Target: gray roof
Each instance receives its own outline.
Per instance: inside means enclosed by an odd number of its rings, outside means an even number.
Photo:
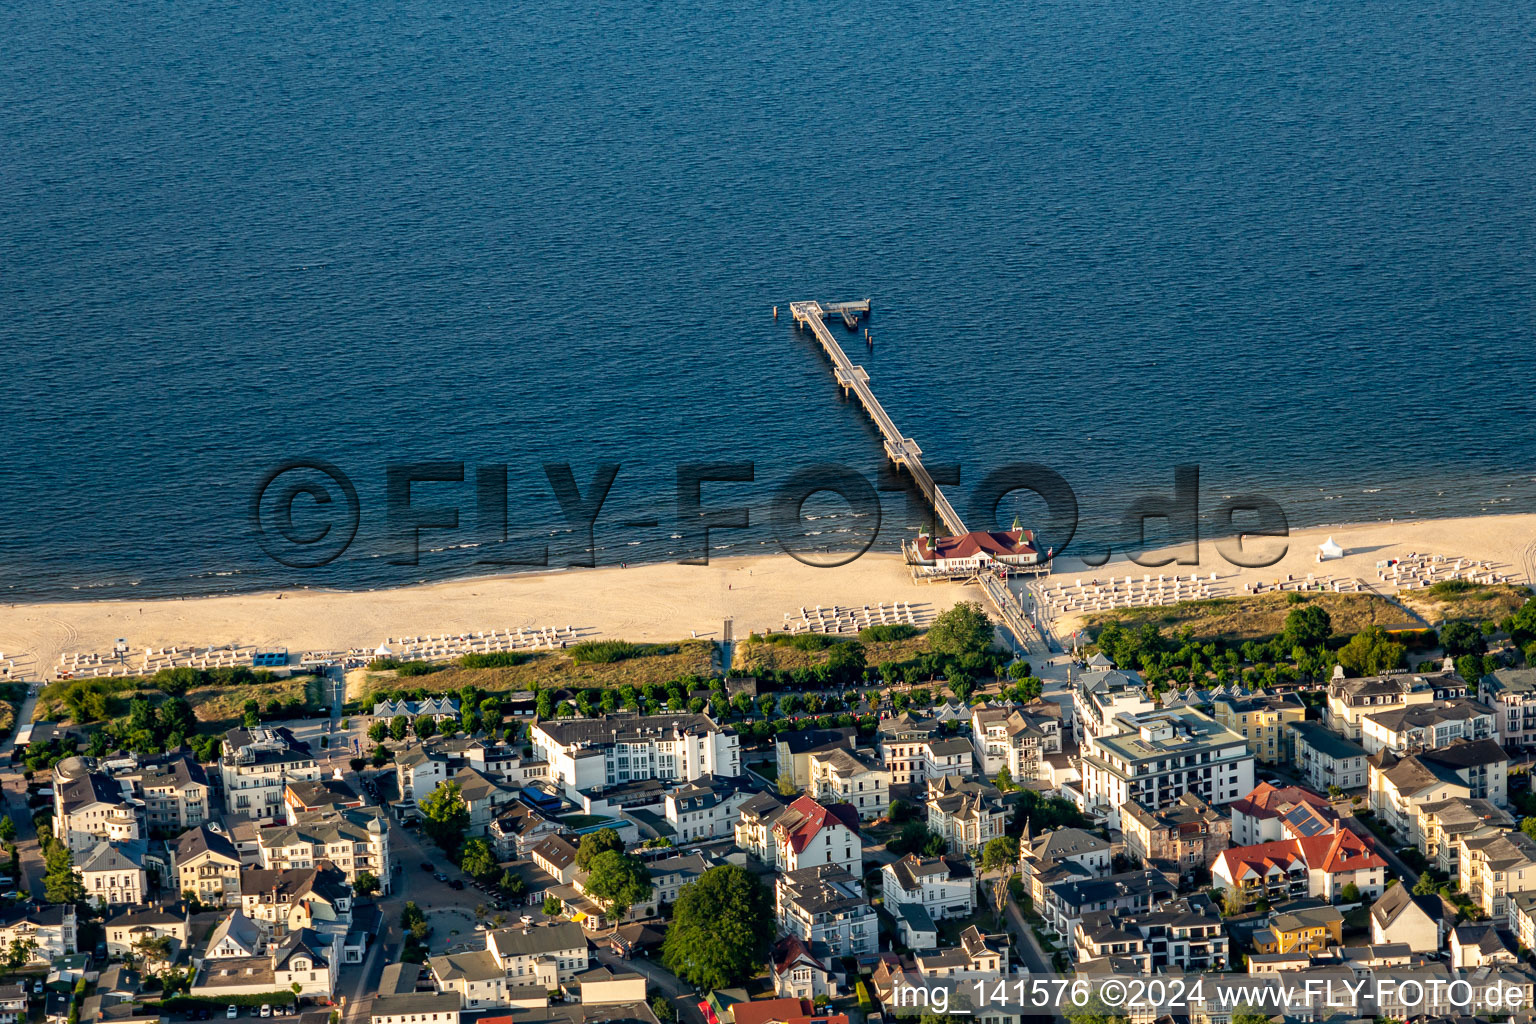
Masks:
[[[81,872],[106,871],[118,871],[142,869],[142,850],[130,844],[118,844],[102,842],[97,844],[82,860],[78,867]]]
[[[675,730],[686,735],[705,735],[721,732],[720,727],[706,715],[680,713],[668,715],[642,716],[634,714],[612,714],[589,719],[578,718],[539,722],[536,727],[562,746],[577,744],[604,746],[623,740],[639,740],[672,736]]]
[[[238,864],[241,858],[233,843],[226,834],[214,832],[205,824],[185,832],[176,840],[175,861],[179,864],[204,852],[209,852],[226,858]]]
[[[494,955],[488,950],[476,950],[467,952],[449,954],[430,958],[429,965],[439,983],[450,980],[463,979],[473,982],[485,981],[504,977],[506,972],[499,965]]]
[[[370,1012],[374,1016],[454,1012],[461,1008],[461,995],[456,991],[443,993],[429,992],[420,993],[382,994],[375,996]]]
[[[1463,698],[1448,700],[1391,709],[1366,716],[1368,720],[1394,733],[1409,728],[1427,728],[1443,722],[1464,722],[1480,717],[1491,717],[1495,713],[1492,709],[1478,702]]]
[[[500,957],[537,956],[568,949],[582,949],[586,947],[586,938],[581,926],[574,922],[565,921],[557,923],[524,928],[519,927],[498,929],[490,933],[488,941]]]
[[[1288,728],[1303,743],[1322,754],[1334,760],[1344,760],[1367,757],[1367,753],[1362,746],[1336,733],[1317,722],[1303,721],[1288,724]]]
[[[261,932],[257,924],[237,909],[219,923],[210,934],[206,948],[211,949],[228,936],[243,948],[255,950],[260,947]]]

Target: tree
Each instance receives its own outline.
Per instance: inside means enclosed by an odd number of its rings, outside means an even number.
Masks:
[[[1344,667],[1347,674],[1354,677],[1378,675],[1403,666],[1407,652],[1403,645],[1391,641],[1385,631],[1380,626],[1370,626],[1355,635],[1338,652],[1339,663]]]
[[[676,1020],[676,1010],[672,1003],[663,995],[658,995],[651,1000],[651,1009],[654,1015],[661,1024],[673,1024]]]
[[[522,877],[514,872],[510,868],[503,870],[496,884],[497,888],[505,895],[511,899],[522,900],[526,895],[527,886]]]
[[[419,805],[423,818],[423,829],[436,844],[451,856],[456,852],[469,826],[469,813],[459,784],[455,782],[440,783]]]
[[[1487,647],[1486,641],[1480,629],[1470,623],[1457,621],[1447,624],[1440,631],[1441,644],[1446,654],[1454,658],[1469,655],[1481,655],[1486,653]],[[1469,683],[1476,683],[1477,679],[1469,679]]]
[[[1433,875],[1427,870],[1422,872],[1412,891],[1414,895],[1431,895],[1438,891],[1438,885]],[[1527,823],[1536,819],[1526,818]],[[1521,826],[1524,828],[1524,821]]]
[[[12,940],[5,956],[5,963],[6,967],[13,970],[22,967],[30,961],[37,947],[36,941],[30,938],[17,938]]]
[[[799,791],[794,782],[791,774],[786,773],[778,776],[776,782],[776,786],[779,794],[783,796],[795,796]]]
[[[375,875],[367,871],[357,872],[353,885],[354,893],[357,897],[365,897],[379,891],[381,887],[379,880]]]
[[[593,859],[599,854],[610,851],[624,852],[625,844],[613,828],[605,828],[581,837],[576,858],[577,867],[581,870],[589,871]]]
[[[936,652],[956,657],[983,652],[992,644],[994,632],[993,627],[981,606],[975,602],[961,602],[937,616],[928,631],[929,647]]]
[[[1285,617],[1280,638],[1282,649],[1288,651],[1298,647],[1310,649],[1322,646],[1332,634],[1332,624],[1328,612],[1321,605],[1307,604],[1292,609]]]
[[[16,838],[17,832],[15,824],[9,816],[0,817],[0,842],[9,843],[14,842]]]
[[[1012,791],[1016,787],[1012,778],[1011,772],[1007,765],[1003,765],[999,769],[994,779],[994,785],[1000,792],[1005,793]]]
[[[389,723],[389,733],[392,739],[396,741],[403,741],[406,737],[409,725],[408,719],[403,715],[391,719]]]
[[[370,740],[376,744],[383,742],[388,732],[388,726],[384,720],[378,719],[369,726],[367,734]]]
[[[982,872],[987,873],[1011,866],[1018,860],[1018,841],[1005,836],[990,839],[983,849],[981,863]]]
[[[541,909],[544,915],[548,917],[558,917],[562,914],[563,906],[560,900],[552,896],[545,898]]]
[[[584,887],[584,893],[604,906],[609,917],[616,921],[621,920],[630,908],[649,899],[652,893],[649,869],[636,857],[615,850],[607,850],[592,857]]]
[[[1247,894],[1238,884],[1226,889],[1223,897],[1222,910],[1223,916],[1230,917],[1241,915],[1247,908]]]
[[[1359,902],[1361,895],[1357,884],[1353,882],[1349,882],[1341,889],[1341,895],[1344,901],[1348,903],[1352,903]]]
[[[770,896],[754,876],[740,866],[728,864],[708,869],[693,883],[683,888],[673,909],[673,917],[662,948],[662,960],[665,968],[699,989],[713,990],[738,984],[755,973],[759,965],[765,963],[774,928]]]
[[[1231,1024],[1270,1024],[1270,1016],[1250,1006],[1245,1005],[1234,1009],[1231,1015]]]
[[[74,860],[66,843],[54,842],[49,846],[45,859],[46,868],[45,881],[45,900],[52,904],[80,903],[86,898],[80,878],[73,872]]]
[[[463,847],[460,864],[463,871],[480,881],[489,881],[500,869],[493,850],[485,840],[476,838],[468,840]]]

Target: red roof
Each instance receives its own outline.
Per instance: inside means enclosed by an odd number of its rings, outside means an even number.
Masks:
[[[785,1024],[789,1021],[809,1016],[814,1010],[810,1001],[790,998],[778,998],[737,1003],[732,1005],[731,1012],[735,1024],[769,1024],[773,1022]]]
[[[1310,868],[1333,873],[1387,867],[1385,860],[1377,854],[1366,840],[1348,829],[1341,829],[1337,834],[1323,835],[1296,840],[1300,845]]]
[[[920,535],[917,542],[918,555],[923,560],[968,558],[984,552],[992,556],[1014,556],[1037,553],[1033,532],[1023,529],[1008,531],[973,531],[960,536],[932,538]]]
[[[1306,803],[1318,808],[1326,808],[1330,805],[1324,797],[1298,786],[1275,787],[1264,781],[1246,796],[1232,803],[1230,809],[1256,818],[1265,819],[1277,817],[1290,807],[1300,803]]]
[[[1246,868],[1251,868],[1262,877],[1271,866],[1278,866],[1284,870],[1288,870],[1297,863],[1306,864],[1304,855],[1296,840],[1284,840],[1243,847],[1230,848],[1221,853],[1220,859],[1226,865],[1228,874],[1235,882],[1240,881]]]
[[[787,837],[793,851],[797,853],[802,852],[810,842],[829,822],[842,825],[857,833],[859,822],[858,813],[852,805],[845,803],[821,804],[807,795],[802,795],[790,805],[789,810],[799,812],[800,817],[787,830]]]
[[[827,971],[826,966],[812,954],[801,939],[796,936],[789,936],[777,942],[772,952],[774,966],[776,973],[781,974],[791,969],[803,957],[823,972]]]

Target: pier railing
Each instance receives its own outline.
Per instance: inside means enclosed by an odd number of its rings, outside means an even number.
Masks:
[[[903,434],[872,392],[868,371],[852,362],[827,325],[825,317],[839,315],[849,329],[855,329],[859,316],[869,313],[870,301],[865,299],[852,302],[822,304],[816,301],[791,302],[790,310],[796,324],[809,328],[833,364],[835,380],[845,393],[856,397],[882,434],[886,453],[893,463],[907,469],[932,507],[940,524],[954,536],[968,533],[966,525],[921,461],[922,451],[915,440]],[[1003,581],[991,572],[983,572],[978,576],[989,603],[1008,629],[1033,657],[1048,655],[1048,649]]]

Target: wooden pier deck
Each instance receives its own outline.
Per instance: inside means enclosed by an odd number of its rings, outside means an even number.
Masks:
[[[915,440],[902,433],[873,393],[868,372],[852,362],[827,325],[827,316],[839,315],[850,330],[855,329],[859,318],[870,311],[870,299],[826,304],[815,301],[791,302],[789,307],[796,324],[810,330],[832,362],[835,380],[845,393],[856,397],[882,434],[886,453],[893,463],[909,472],[934,510],[943,528],[957,536],[969,532],[964,522],[921,461],[922,451]],[[1048,651],[1039,634],[1025,616],[1019,601],[1012,596],[1005,583],[992,574],[984,573],[979,579],[989,603],[1018,641],[1035,657],[1048,656]]]

